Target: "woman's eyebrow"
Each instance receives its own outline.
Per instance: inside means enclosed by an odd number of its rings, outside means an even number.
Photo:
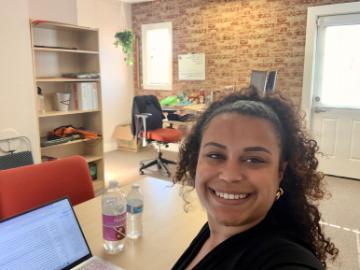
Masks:
[[[271,154],[271,151],[264,147],[258,146],[251,146],[253,147],[248,147],[244,148],[244,152],[256,152],[260,151],[261,152],[265,152]],[[203,147],[208,147],[212,146],[217,147],[222,149],[226,149],[226,146],[219,143],[213,142],[206,142]]]
[[[270,154],[271,154],[271,151],[264,147],[256,146],[252,147],[248,147],[244,148],[244,152],[248,152],[259,151],[266,152]]]
[[[227,148],[223,145],[215,142],[206,142],[208,143],[204,144],[204,147],[213,146],[218,147],[223,149]]]

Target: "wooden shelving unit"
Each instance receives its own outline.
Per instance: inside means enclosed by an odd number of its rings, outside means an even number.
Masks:
[[[42,118],[49,117],[70,115],[73,114],[82,114],[86,113],[99,112],[98,108],[93,110],[75,110],[64,112],[55,111],[51,111],[44,113],[39,114],[39,117]]]
[[[37,110],[39,133],[40,137],[46,137],[49,132],[60,126],[64,126],[71,125],[77,128],[83,128],[87,130],[92,131],[100,136],[96,139],[85,139],[70,141],[62,144],[40,147],[41,156],[47,156],[58,158],[62,158],[73,155],[80,155],[84,157],[88,163],[95,163],[97,170],[97,178],[93,181],[95,192],[99,192],[104,186],[104,175],[103,142],[101,136],[103,134],[102,121],[101,94],[100,76],[90,77],[94,74],[100,74],[99,53],[98,29],[91,28],[49,21],[33,20],[30,23],[31,27],[33,58],[34,72],[35,96],[37,96],[37,90],[40,86],[44,99],[45,111]],[[77,87],[81,84],[86,84],[88,83],[96,84],[96,94],[97,106],[92,109],[81,110],[71,105],[68,111],[57,111],[56,104],[56,93],[71,93],[70,99],[75,99],[74,94],[69,91],[69,87]],[[84,77],[69,77],[68,74],[91,75]]]

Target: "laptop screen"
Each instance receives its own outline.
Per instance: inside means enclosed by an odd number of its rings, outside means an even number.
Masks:
[[[41,207],[0,222],[0,269],[66,269],[91,257],[91,253],[84,237],[68,199],[64,198]]]

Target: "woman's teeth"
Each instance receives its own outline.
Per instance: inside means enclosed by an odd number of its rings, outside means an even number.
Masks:
[[[247,193],[243,193],[237,194],[227,193],[219,192],[215,191],[215,193],[218,197],[229,200],[233,200],[244,199],[248,197],[250,195]]]

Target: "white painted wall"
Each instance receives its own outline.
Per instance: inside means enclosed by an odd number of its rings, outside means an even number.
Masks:
[[[28,9],[28,2],[23,0],[2,1],[0,11],[0,34],[1,38],[0,47],[0,133],[5,129],[11,128],[17,130],[20,135],[26,136],[30,139],[35,157],[39,157],[39,140],[36,115],[35,110],[35,100],[32,70],[32,61],[30,41],[30,33]],[[36,158],[35,162],[40,162]]]
[[[77,0],[77,10],[78,24],[80,25],[99,28],[100,58],[102,97],[103,110],[104,150],[111,151],[116,149],[116,142],[112,137],[115,127],[120,124],[130,123],[131,115],[131,107],[134,90],[133,89],[133,69],[127,66],[124,61],[124,57],[121,48],[117,48],[113,45],[114,41],[114,36],[116,32],[131,28],[131,5],[114,0]]]
[[[37,19],[41,19],[45,20],[56,21],[73,24],[77,24],[77,19],[76,0],[28,0],[29,6],[29,14],[30,18]],[[6,2],[10,2],[9,0]]]

